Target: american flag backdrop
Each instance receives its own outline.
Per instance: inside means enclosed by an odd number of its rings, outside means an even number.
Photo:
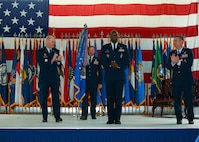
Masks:
[[[102,31],[106,34],[113,28],[117,29],[119,33],[127,34],[128,33],[139,33],[143,37],[147,38],[152,37],[154,33],[161,34],[170,34],[183,33],[189,36],[196,36],[198,32],[198,24],[197,26],[198,21],[197,16],[198,8],[198,4],[197,0],[184,0],[180,1],[176,0],[152,0],[142,0],[144,1],[134,0],[133,2],[129,0],[122,0],[124,1],[116,0],[84,0],[86,1],[80,0],[73,2],[74,1],[67,2],[59,0],[50,0],[49,15],[49,30],[51,31],[53,27],[57,27],[57,33],[60,35],[61,32],[69,32],[71,33],[78,32],[85,23],[88,25],[91,34],[97,33],[98,35]]]
[[[16,34],[30,34],[34,35],[35,33],[40,34],[47,34],[48,26],[48,1],[44,0],[45,1],[38,1],[32,0],[34,1],[16,0],[4,0],[0,2],[0,10],[1,14],[0,19],[0,24],[1,26],[0,31],[4,36],[9,37],[7,36],[12,37]]]
[[[186,36],[187,47],[192,49],[194,53],[194,61],[192,69],[195,78],[199,78],[199,49],[198,26],[199,21],[198,0],[132,0],[74,0],[76,1],[68,0],[67,1],[61,0],[0,0],[0,33],[3,37],[6,52],[8,73],[11,73],[13,54],[14,56],[14,36],[19,34],[38,35],[45,35],[54,33],[57,39],[56,43],[56,47],[60,49],[61,35],[66,34],[71,36],[79,34],[85,24],[87,24],[90,37],[91,44],[94,44],[94,39],[96,39],[97,47],[100,53],[101,43],[102,36],[105,45],[108,41],[107,36],[111,29],[116,29],[120,34],[121,38],[125,38],[129,37],[134,38],[139,34],[144,70],[144,83],[151,83],[151,78],[150,80],[152,63],[153,41],[154,35],[158,37],[168,37],[172,40],[172,36],[178,34]],[[95,34],[97,37],[93,38]]]

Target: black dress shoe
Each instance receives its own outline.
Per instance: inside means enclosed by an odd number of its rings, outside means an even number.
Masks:
[[[92,119],[96,119],[96,117],[92,117]]]
[[[189,124],[194,124],[194,121],[193,120],[189,120]]]
[[[56,122],[60,122],[64,120],[60,117],[58,117],[57,119],[56,117]]]
[[[119,120],[115,121],[115,124],[121,124],[121,122],[122,121]]]
[[[43,119],[42,122],[47,122],[47,119]]]
[[[182,124],[182,121],[181,120],[177,120],[177,124]]]
[[[87,117],[86,116],[82,116],[81,115],[80,120],[87,120]]]
[[[106,125],[107,124],[114,124],[114,123],[113,119],[112,121],[107,121]]]

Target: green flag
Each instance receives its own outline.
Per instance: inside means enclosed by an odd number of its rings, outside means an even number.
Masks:
[[[156,52],[155,56],[154,71],[152,76],[152,80],[154,84],[155,84],[159,94],[160,92],[161,94],[161,80],[163,79],[163,75],[162,60],[161,53],[162,51],[160,49],[159,42],[157,39],[156,44]]]

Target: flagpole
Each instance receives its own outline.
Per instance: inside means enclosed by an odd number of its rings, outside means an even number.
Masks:
[[[147,84],[147,115],[149,115],[149,91],[148,93],[149,84]]]

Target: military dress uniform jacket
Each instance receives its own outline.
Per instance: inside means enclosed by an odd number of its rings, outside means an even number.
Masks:
[[[113,50],[111,44],[111,43],[104,45],[101,50],[100,59],[101,64],[102,64],[105,69],[105,81],[110,80],[125,80],[125,70],[124,72],[125,67],[129,65],[129,52],[126,46],[126,45],[119,43],[118,42],[116,50]],[[116,68],[111,67],[111,61],[116,61],[116,62],[120,68],[118,69],[114,69]]]
[[[171,62],[171,58],[169,58],[167,65],[167,67],[170,71],[171,69],[173,70],[172,81],[172,86],[182,86],[193,85],[193,81],[194,82],[192,73],[191,68],[193,61],[193,53],[191,49],[187,48],[183,48],[181,52],[178,56],[179,56],[181,61],[181,65],[174,64],[176,65],[172,66]],[[173,54],[177,55],[177,50],[173,50],[170,54],[170,55]]]
[[[93,57],[92,61],[91,62],[91,63],[86,66],[86,85],[87,89],[89,86],[89,88],[94,87],[92,88],[97,88],[98,84],[102,84],[102,79],[101,66],[98,58],[97,57]]]
[[[40,83],[44,84],[48,82],[49,83],[59,83],[60,81],[60,76],[58,71],[58,67],[62,66],[60,61],[51,63],[51,61],[53,57],[53,56],[56,52],[59,56],[59,50],[55,48],[52,49],[52,53],[49,53],[46,47],[43,48],[41,48],[38,53],[38,62],[40,67],[40,71],[39,78]]]

